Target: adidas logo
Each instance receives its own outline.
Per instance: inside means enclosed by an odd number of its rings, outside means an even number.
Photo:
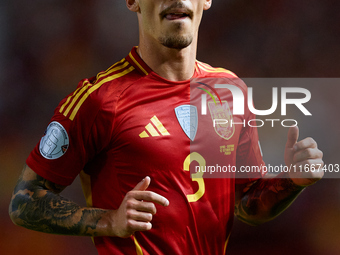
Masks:
[[[152,122],[145,126],[146,131],[144,131],[141,133],[139,135],[140,138],[145,138],[150,137],[150,134],[152,137],[161,136],[166,136],[170,135],[170,134],[159,120],[156,116],[154,116],[150,119],[151,121]]]

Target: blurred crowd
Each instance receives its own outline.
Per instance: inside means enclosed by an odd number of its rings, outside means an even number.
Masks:
[[[74,89],[80,79],[93,76],[125,56],[133,46],[138,44],[138,30],[136,15],[128,11],[123,0],[37,0],[33,1],[1,0],[0,5],[0,146],[0,225],[0,254],[79,254],[86,255],[97,254],[90,238],[57,236],[38,233],[13,226],[8,215],[8,206],[11,194],[26,158],[43,133],[59,101]],[[340,75],[340,0],[301,0],[297,1],[269,0],[213,0],[213,7],[204,13],[199,39],[198,59],[211,65],[224,67],[231,70],[241,77],[291,77],[334,78]],[[340,254],[340,181],[336,179],[325,179],[304,191],[292,207],[275,220],[258,227],[251,227],[236,221],[228,249],[229,255],[286,254],[335,255]],[[300,127],[303,135],[317,135],[327,162],[339,163],[339,140],[338,96],[336,86],[331,89],[321,84],[318,90],[316,110],[321,109],[328,113],[308,127]],[[269,130],[259,132],[266,159],[274,149]],[[75,184],[65,191],[64,195],[84,205],[78,179]]]

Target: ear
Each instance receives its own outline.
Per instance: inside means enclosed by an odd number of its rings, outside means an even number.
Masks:
[[[139,4],[139,0],[125,0],[126,2],[127,7],[130,11],[137,12],[140,10]]]
[[[207,10],[211,7],[212,3],[212,0],[205,0],[204,7],[204,8],[202,9]]]

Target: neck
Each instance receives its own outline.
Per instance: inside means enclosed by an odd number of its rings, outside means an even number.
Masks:
[[[197,39],[193,39],[195,40],[187,47],[183,49],[171,49],[164,46],[156,42],[155,44],[150,43],[146,44],[141,41],[138,48],[138,52],[140,56],[149,67],[156,73],[162,77],[169,80],[174,81],[181,81],[190,79],[193,76],[195,68],[196,53],[197,47]]]

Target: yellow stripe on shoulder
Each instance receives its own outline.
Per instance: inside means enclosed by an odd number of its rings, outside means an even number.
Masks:
[[[62,114],[66,117],[73,106],[78,99],[83,93],[83,92],[87,90],[91,85],[87,79],[83,84],[83,86],[79,89],[81,90],[76,90],[76,94],[72,96],[74,97],[73,98],[71,102],[68,106],[64,113]],[[60,108],[60,113],[62,113],[62,111]]]
[[[122,69],[128,65],[129,63],[124,57],[123,59],[119,61],[110,67],[105,71],[98,73],[96,77],[96,81],[97,81],[101,78],[114,72],[118,70]],[[123,63],[125,64],[122,64]],[[121,64],[123,65],[120,65]]]
[[[69,120],[74,120],[75,117],[81,106],[91,93],[92,93],[103,85],[104,83],[112,81],[129,73],[135,69],[132,65],[131,67],[130,67],[119,73],[107,77],[103,79],[99,82],[95,84],[91,87],[89,87],[87,91],[82,95],[82,97],[77,104],[73,110],[69,118],[71,119]]]
[[[84,82],[82,86],[75,90],[73,94],[67,98],[66,102],[62,105],[59,111],[61,113],[62,113],[64,109],[68,104],[73,96],[75,96],[82,87],[84,86],[85,82]]]
[[[226,73],[231,75],[237,78],[238,78],[238,76],[232,72],[226,69],[222,68],[215,68],[208,65],[199,61],[197,61],[198,64],[200,68],[207,72],[212,73]]]
[[[72,108],[79,98],[88,88],[92,86],[92,84],[87,80],[85,80],[80,88],[77,89],[73,94],[68,97],[66,101],[61,107],[59,111],[61,113],[66,117],[69,113]],[[98,74],[94,83],[95,84],[100,79],[111,74],[120,70],[123,69],[128,66],[129,63],[125,58],[120,61],[116,63],[109,68],[105,71]]]

